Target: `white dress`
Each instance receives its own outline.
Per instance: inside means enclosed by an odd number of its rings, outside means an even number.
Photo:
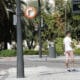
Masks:
[[[72,51],[73,50],[71,46],[72,41],[70,37],[65,37],[63,41],[65,49],[65,53],[67,51]]]

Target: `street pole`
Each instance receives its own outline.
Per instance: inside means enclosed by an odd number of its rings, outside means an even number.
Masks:
[[[68,28],[67,23],[67,0],[65,0],[65,34],[68,29],[67,26]]]
[[[21,5],[20,0],[16,0],[17,10],[17,14],[16,12],[17,16],[17,78],[24,78],[24,66],[23,53],[22,40],[22,35],[21,22]]]
[[[39,57],[42,58],[42,47],[41,34],[41,5],[40,0],[38,0],[38,9],[39,21]]]
[[[66,11],[67,13],[66,8],[66,1],[65,4],[65,34],[67,30],[67,23],[66,22],[67,20]]]

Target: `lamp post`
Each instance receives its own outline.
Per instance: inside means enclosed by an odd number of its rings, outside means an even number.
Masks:
[[[16,0],[17,10],[17,14],[16,12],[17,16],[17,78],[24,78],[24,66],[23,53],[22,40],[22,36],[21,23],[21,5],[20,0]]]
[[[41,34],[41,5],[40,0],[38,0],[38,9],[39,21],[39,57],[42,58],[42,47]]]
[[[66,8],[67,10],[67,0],[65,0],[65,32],[66,34],[67,26],[67,13],[66,15],[67,11]]]

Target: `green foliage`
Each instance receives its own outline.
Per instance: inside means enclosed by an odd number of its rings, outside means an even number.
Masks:
[[[42,36],[43,38],[41,39],[45,39],[42,41],[46,40],[47,37],[47,39],[51,38],[49,39],[54,38],[50,35],[53,34],[55,35],[53,36],[58,36],[59,37],[64,36],[64,20],[62,16],[64,15],[64,1],[62,0],[56,0],[56,7],[57,7],[53,15],[53,13],[46,14],[44,10],[43,9],[42,7],[41,10],[42,8],[41,12],[41,16],[42,16],[44,20],[44,24],[46,24],[44,27],[44,31],[42,32]],[[32,38],[35,40],[35,37],[36,39],[39,37],[37,35],[37,38],[35,36],[36,35],[33,35],[34,30],[34,26],[36,26],[33,24],[39,23],[39,22],[38,18],[39,20],[38,16],[38,14],[35,19],[29,20],[26,18],[25,17],[24,22],[26,23],[25,26],[26,24],[25,29],[25,34],[27,38],[27,40],[28,38],[30,42]],[[35,3],[37,3],[37,2],[32,1],[32,2],[29,3],[29,5],[31,5],[35,7],[38,8],[36,7],[37,6],[39,5],[36,4],[37,5],[35,6]],[[43,4],[40,6],[43,7]],[[27,29],[26,27],[27,25]]]
[[[42,15],[42,16],[44,19],[46,24],[48,25],[49,29],[55,28],[54,27],[55,20],[53,15],[49,14],[47,14],[43,12]]]
[[[63,45],[63,38],[56,38],[55,42],[56,52],[58,55],[63,55],[64,50]]]
[[[74,15],[73,18],[75,20],[80,20],[80,15]]]
[[[35,6],[34,7],[38,8],[38,1],[34,0],[33,0],[27,5],[31,6]]]
[[[74,52],[75,55],[80,55],[80,47],[79,49],[75,49]]]
[[[45,29],[43,33],[44,37],[48,36],[46,37],[49,38],[50,38],[51,33],[54,33],[55,30],[54,29],[55,20],[53,15],[47,14],[43,12],[42,15],[42,16],[44,19],[45,23],[43,23],[47,25],[44,26]]]
[[[80,17],[77,13],[77,15],[74,15],[72,12],[72,5],[71,0],[68,0],[65,4],[64,0],[55,0],[55,12],[51,14],[51,13],[46,14],[46,13],[43,9],[43,5],[46,5],[45,8],[49,7],[47,5],[47,3],[42,3],[41,8],[41,16],[44,20],[44,24],[46,24],[46,26],[44,26],[44,30],[42,32],[42,39],[43,43],[44,43],[46,39],[52,39],[54,38],[50,35],[53,34],[54,34],[55,37],[63,37],[65,32],[65,8],[66,10],[66,17],[67,21],[66,19],[67,24],[66,22],[67,26],[67,30],[70,30],[71,31],[73,35],[72,35],[75,39],[76,37],[76,30],[79,30],[79,27],[78,27],[80,23],[79,22]],[[38,14],[35,19],[29,20],[26,18],[25,17],[25,21],[26,25],[25,23],[26,27],[25,25],[26,29],[25,27],[25,33],[28,40],[29,41],[33,40],[32,39],[36,41],[38,41],[38,35],[36,36],[37,35],[33,35],[34,29],[34,24],[37,23],[39,24],[39,19]],[[35,7],[38,8],[38,6],[37,1],[32,1],[30,4],[30,5]],[[57,48],[58,54],[60,50],[61,52],[62,54],[62,50],[59,49],[59,51]],[[57,45],[58,47],[58,44]]]
[[[63,15],[58,12],[55,12],[55,13],[51,15],[52,14],[47,14],[43,12],[42,13],[42,17],[44,18],[45,24],[49,27],[44,26],[45,28],[45,35],[49,35],[46,37],[53,38],[50,36],[53,32],[55,38],[55,36],[58,37],[56,36],[60,37],[64,36],[64,30],[65,26],[64,28],[64,22],[62,17],[61,16]]]
[[[16,56],[16,51],[14,50],[4,50],[0,51],[0,56],[3,57],[9,57]]]
[[[47,50],[48,46],[48,44],[46,40],[44,43],[43,41],[43,49]]]
[[[39,51],[29,50],[25,50],[24,53],[26,55],[38,55],[39,53]],[[44,55],[48,54],[48,52],[49,51],[45,50],[43,51],[42,52],[43,56]]]
[[[57,10],[63,12],[64,8],[64,0],[56,0],[55,2],[56,8]]]
[[[63,38],[56,38],[55,42],[56,52],[58,55],[64,55],[64,51],[63,42]],[[77,42],[74,38],[73,40],[73,44],[74,54],[76,55],[80,55],[80,48],[77,49],[75,46],[77,43]]]
[[[16,51],[14,50],[3,50],[1,51],[0,52],[0,57],[11,57],[16,56]],[[24,55],[38,55],[39,53],[39,51],[30,50],[26,50],[22,53],[24,53]],[[45,50],[41,52],[44,54],[42,55],[47,55],[49,53],[47,52],[49,51]]]

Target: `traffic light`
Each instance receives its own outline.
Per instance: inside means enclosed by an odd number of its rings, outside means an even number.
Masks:
[[[80,13],[80,0],[72,0],[72,12],[75,13]]]

